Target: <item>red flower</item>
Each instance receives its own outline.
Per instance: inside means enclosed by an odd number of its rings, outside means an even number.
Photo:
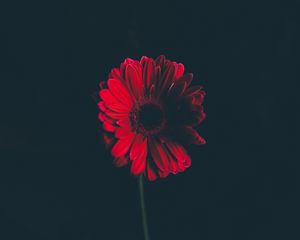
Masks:
[[[117,68],[112,69],[107,81],[100,83],[100,96],[101,100],[98,104],[100,111],[99,118],[103,123],[105,143],[112,147],[111,152],[114,158],[115,165],[119,167],[130,164],[131,174],[138,175],[143,173],[150,180],[154,180],[158,177],[165,177],[172,173],[182,172],[191,165],[191,160],[182,144],[205,144],[205,140],[192,128],[201,122],[205,117],[202,105],[205,95],[201,86],[189,87],[193,77],[191,73],[184,74],[184,64],[168,61],[163,55],[154,60],[145,56],[139,61],[128,58]]]

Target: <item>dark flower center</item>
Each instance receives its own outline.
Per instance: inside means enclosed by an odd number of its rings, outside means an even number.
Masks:
[[[159,105],[152,103],[145,103],[137,108],[132,112],[131,119],[132,125],[141,133],[145,135],[148,135],[155,134],[161,131],[165,123],[165,118],[163,110]]]
[[[153,104],[144,104],[140,109],[138,113],[139,117],[139,123],[147,130],[151,130],[160,127],[162,123],[163,119],[163,113],[161,109],[157,106]]]

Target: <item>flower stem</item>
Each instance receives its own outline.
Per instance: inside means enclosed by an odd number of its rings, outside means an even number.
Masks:
[[[141,206],[142,218],[144,233],[144,239],[146,240],[150,240],[148,229],[147,219],[145,203],[144,196],[144,190],[143,179],[143,175],[141,174],[139,178],[139,184],[140,200]]]

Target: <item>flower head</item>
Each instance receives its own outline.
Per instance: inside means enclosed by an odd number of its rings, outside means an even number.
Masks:
[[[104,142],[111,147],[111,152],[114,158],[114,163],[118,167],[130,164],[130,170],[133,175],[143,174],[150,180],[154,180],[158,177],[165,177],[172,173],[182,172],[191,165],[191,160],[184,147],[187,144],[205,144],[205,140],[201,137],[193,127],[202,122],[205,117],[202,104],[205,96],[201,86],[190,86],[193,77],[191,73],[184,74],[184,64],[169,61],[162,55],[155,60],[144,56],[140,61],[128,58],[117,68],[112,69],[109,75],[108,80],[100,83],[100,96],[101,100],[98,104],[100,110],[99,119],[103,122],[104,134]]]

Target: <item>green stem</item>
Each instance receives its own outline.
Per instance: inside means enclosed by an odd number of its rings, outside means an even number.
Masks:
[[[140,199],[142,215],[142,219],[144,232],[144,239],[146,240],[150,240],[148,229],[147,219],[145,203],[144,196],[144,190],[143,179],[143,175],[141,174],[139,178],[139,185]]]

